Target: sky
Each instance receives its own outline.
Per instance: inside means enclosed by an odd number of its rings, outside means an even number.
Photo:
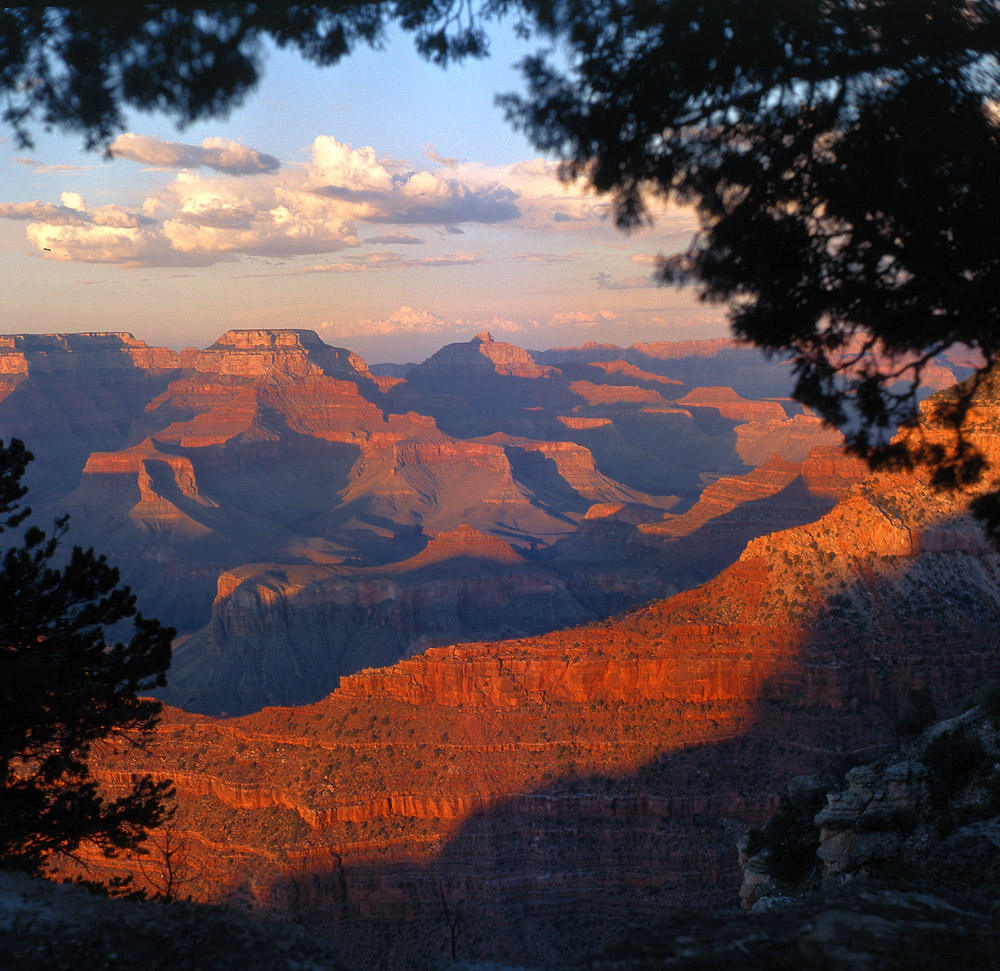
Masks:
[[[533,350],[596,341],[627,345],[639,341],[700,339],[725,335],[724,308],[700,304],[692,291],[655,286],[652,276],[657,256],[684,249],[696,224],[691,211],[660,207],[653,227],[626,236],[609,220],[607,200],[557,178],[555,159],[542,157],[504,118],[493,96],[522,88],[514,63],[529,49],[502,28],[494,28],[490,58],[443,70],[420,59],[405,36],[393,36],[384,51],[359,50],[335,68],[315,69],[290,52],[270,52],[259,89],[229,115],[179,129],[162,115],[135,113],[111,147],[113,158],[83,150],[81,138],[35,129],[35,146],[25,150],[0,131],[0,272],[4,279],[3,333],[127,331],[157,347],[206,347],[227,330],[264,327],[312,329],[330,344],[350,348],[370,363],[421,361],[443,345],[489,330],[495,337]]]

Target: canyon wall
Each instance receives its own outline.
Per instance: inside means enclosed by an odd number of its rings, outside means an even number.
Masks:
[[[344,677],[338,690],[316,704],[221,720],[170,710],[149,749],[101,752],[100,778],[109,786],[143,772],[176,779],[180,830],[198,864],[189,877],[192,892],[255,911],[314,924],[367,966],[423,969],[448,956],[452,921],[460,914],[459,957],[535,965],[569,959],[685,905],[709,909],[737,900],[736,835],[771,812],[787,777],[874,756],[894,746],[902,703],[910,689],[927,688],[945,711],[1000,671],[1000,561],[964,510],[968,496],[936,492],[924,474],[880,473],[864,477],[821,519],[752,540],[738,561],[703,586],[601,622],[541,636],[438,647],[393,665]],[[967,433],[992,461],[1000,460],[1000,401],[985,387]],[[818,453],[806,478],[827,485],[846,473],[836,458]],[[941,434],[930,407],[922,432],[930,441]],[[134,869],[128,860],[92,865]],[[770,473],[780,479],[792,471],[777,464]]]
[[[644,526],[690,508],[713,481],[742,476],[774,455],[793,463],[804,461],[811,446],[839,440],[785,400],[757,400],[723,386],[718,358],[696,346],[671,357],[643,357],[662,371],[695,358],[716,361],[713,383],[701,389],[622,358],[551,365],[486,333],[446,347],[401,377],[380,378],[352,351],[327,345],[313,331],[260,329],[229,331],[207,348],[176,351],[149,347],[129,334],[9,335],[0,342],[0,438],[21,437],[36,456],[26,478],[39,523],[70,513],[72,543],[92,545],[119,566],[145,612],[180,630],[168,701],[208,712],[244,713],[269,704],[317,701],[359,667],[388,663],[433,644],[528,635],[590,621],[704,581],[736,557],[747,540],[780,525],[806,521],[825,508],[781,490],[772,496],[773,515],[747,514],[727,543],[694,529],[683,540]],[[517,559],[503,564],[472,549],[443,558],[432,544],[467,527],[510,548]],[[452,577],[433,575],[422,551]],[[774,387],[788,376],[771,368]]]

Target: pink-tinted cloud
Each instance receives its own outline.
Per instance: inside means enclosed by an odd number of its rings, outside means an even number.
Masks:
[[[527,253],[526,253],[515,253],[510,256],[511,259],[523,262],[548,265],[569,262],[573,260],[574,254]]]
[[[39,160],[26,157],[15,157],[10,160],[16,164],[31,168],[36,172],[40,174],[47,174],[68,172],[75,171],[87,171],[89,167],[71,164],[47,165]]]
[[[425,310],[404,305],[384,319],[371,318],[339,324],[324,322],[319,329],[324,332],[335,334],[338,339],[342,337],[375,336],[398,334],[422,334],[441,333],[455,328],[456,322],[447,320],[441,316]]]
[[[480,254],[469,252],[459,252],[440,256],[409,259],[392,252],[372,252],[359,257],[340,262],[315,265],[276,274],[283,276],[322,273],[348,273],[384,271],[397,269],[424,268],[470,265],[485,262]]]
[[[125,158],[148,165],[165,168],[209,168],[227,175],[238,176],[276,172],[281,164],[277,158],[244,146],[238,142],[219,138],[207,138],[198,146],[130,133],[122,133],[110,144],[109,151],[116,157]]]
[[[591,311],[558,312],[552,315],[552,323],[558,325],[564,324],[591,325],[616,319],[616,313],[606,310]]]
[[[459,163],[458,158],[449,157],[445,157],[438,153],[432,143],[428,143],[424,150],[424,156],[434,161],[447,168],[452,169],[456,168]]]
[[[25,234],[46,258],[87,262],[114,262],[126,266],[200,266],[247,257],[280,258],[338,253],[360,247],[359,232],[365,226],[387,226],[367,239],[375,245],[441,245],[405,230],[414,225],[436,226],[444,239],[474,226],[542,233],[577,233],[589,239],[609,231],[606,204],[580,185],[560,183],[555,165],[540,159],[500,168],[459,162],[445,174],[408,168],[406,164],[380,157],[371,146],[355,148],[325,134],[314,139],[308,162],[279,167],[275,159],[235,142],[209,138],[197,146],[133,134],[120,136],[111,147],[119,155],[163,167],[182,168],[168,185],[154,188],[140,204],[103,206],[89,211],[75,193],[66,193],[60,204],[40,201],[8,203],[0,207],[0,217],[30,222]],[[331,262],[328,269],[305,272],[365,272],[376,266],[382,269],[458,265],[481,261],[477,254],[437,253],[422,260],[369,256]],[[557,263],[572,257],[538,251],[519,251],[513,258],[521,262]]]

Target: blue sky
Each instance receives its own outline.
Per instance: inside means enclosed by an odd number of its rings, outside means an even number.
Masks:
[[[79,138],[39,132],[34,148],[22,150],[7,139],[0,145],[0,269],[5,279],[5,332],[128,330],[151,344],[204,347],[230,327],[303,327],[316,330],[329,343],[349,347],[370,362],[421,360],[442,345],[490,328],[495,338],[535,349],[598,340],[620,344],[720,336],[726,332],[721,308],[700,306],[691,293],[652,286],[655,256],[684,247],[694,225],[691,213],[664,208],[652,229],[624,237],[607,219],[606,203],[580,186],[565,186],[556,179],[555,160],[543,158],[505,120],[493,96],[521,86],[513,63],[528,49],[504,31],[494,31],[491,58],[442,70],[421,60],[405,37],[394,37],[384,51],[359,50],[334,69],[318,70],[291,53],[272,52],[260,88],[229,116],[179,129],[163,116],[135,114],[114,146],[114,160],[83,151]]]

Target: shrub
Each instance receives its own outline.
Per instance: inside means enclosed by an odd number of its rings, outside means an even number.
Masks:
[[[988,764],[987,753],[979,737],[965,725],[937,734],[925,747],[920,760],[930,769],[931,803],[933,809],[942,810],[951,798]]]

